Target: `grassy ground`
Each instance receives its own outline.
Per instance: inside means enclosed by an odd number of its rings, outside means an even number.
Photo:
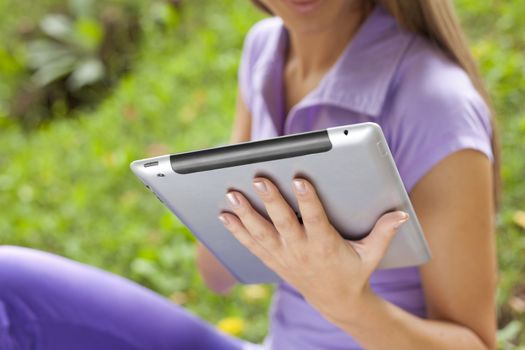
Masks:
[[[0,242],[23,245],[54,252],[94,265],[135,280],[167,296],[208,320],[246,339],[260,342],[267,330],[266,310],[271,290],[267,287],[237,287],[230,297],[216,296],[205,288],[194,266],[194,240],[187,230],[145,190],[129,171],[128,164],[134,159],[170,152],[181,151],[226,143],[229,135],[236,88],[236,75],[243,35],[260,16],[247,1],[228,0],[219,2],[187,2],[175,28],[162,28],[152,24],[146,25],[138,56],[131,72],[123,78],[117,89],[96,110],[80,112],[78,118],[58,120],[34,132],[24,133],[11,123],[0,121]],[[521,343],[525,349],[524,314],[524,232],[515,215],[520,210],[525,210],[524,158],[525,114],[521,106],[525,100],[525,75],[523,62],[525,43],[520,22],[525,12],[525,5],[517,0],[489,4],[472,0],[461,0],[456,2],[472,40],[472,47],[479,60],[494,99],[500,121],[503,146],[505,197],[499,220],[498,244],[501,273],[498,301],[500,317],[500,349],[510,349]]]

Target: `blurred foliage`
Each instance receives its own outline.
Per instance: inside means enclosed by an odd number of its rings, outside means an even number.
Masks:
[[[0,67],[5,67],[3,89],[0,87],[0,103],[10,116],[26,128],[34,128],[46,120],[70,116],[73,109],[88,106],[92,108],[103,98],[118,81],[119,77],[129,69],[134,51],[138,48],[139,25],[137,15],[140,6],[131,4],[121,4],[115,0],[102,3],[91,0],[71,0],[52,13],[43,15],[40,19],[26,19],[12,35],[19,40],[7,40],[0,54]]]
[[[19,125],[8,120],[0,121],[0,206],[3,210],[0,220],[0,242],[29,246],[58,253],[111,271],[133,279],[167,296],[213,323],[217,323],[224,318],[241,318],[247,320],[239,336],[256,341],[262,339],[267,329],[266,309],[271,287],[264,287],[263,298],[254,298],[240,286],[228,297],[215,295],[203,285],[194,263],[194,239],[184,227],[145,189],[129,170],[129,164],[132,160],[176,150],[187,150],[197,147],[206,147],[227,142],[235,100],[237,67],[244,35],[259,15],[250,4],[236,1],[210,2],[182,6],[182,14],[170,3],[156,1],[141,5],[141,39],[132,70],[123,76],[115,90],[93,111],[80,112],[78,118],[58,119],[30,133],[21,132]]]
[[[492,96],[499,123],[502,151],[503,204],[498,221],[498,248],[500,275],[498,294],[499,327],[498,342],[500,349],[525,349],[525,332],[523,327],[525,321],[525,227],[522,212],[525,208],[525,117],[524,103],[525,99],[525,40],[523,19],[525,15],[525,2],[518,0],[492,1],[457,0],[456,4],[465,27],[471,38],[473,52],[477,59]]]
[[[59,0],[42,0],[35,3],[5,0],[0,5],[0,189],[0,243],[30,246],[61,254],[105,269],[132,279],[163,294],[225,330],[249,340],[260,341],[267,331],[267,308],[272,287],[237,286],[230,296],[216,296],[204,286],[194,264],[194,238],[134,177],[127,166],[132,160],[172,152],[224,144],[229,138],[235,99],[237,70],[244,34],[262,15],[245,0],[201,1],[197,2],[127,1],[96,2],[90,5],[97,11],[109,3],[133,8],[140,31],[129,66],[115,82],[116,86],[100,103],[74,113],[77,118],[61,118],[70,114],[60,104],[49,109],[56,120],[27,133],[10,118],[9,106],[17,88],[28,76],[28,58],[35,53],[19,40],[21,33],[30,32],[44,19],[57,14],[67,14],[70,27],[78,26],[80,16],[64,11],[65,3]],[[498,218],[498,246],[501,275],[498,293],[499,327],[498,341],[501,349],[525,349],[525,258],[525,236],[520,214],[525,208],[525,186],[522,181],[525,174],[525,112],[522,106],[525,96],[524,52],[525,42],[521,21],[525,14],[525,3],[517,0],[482,2],[471,0],[456,0],[459,13],[471,38],[472,46],[493,97],[501,128],[505,193],[502,210]],[[88,30],[92,47],[98,46],[103,30],[91,21]],[[75,58],[80,63],[88,55]]]

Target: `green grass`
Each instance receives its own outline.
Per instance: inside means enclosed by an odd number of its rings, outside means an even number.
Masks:
[[[228,0],[219,2],[210,1],[186,2],[182,14],[173,18],[177,25],[164,29],[149,22],[144,23],[145,29],[137,58],[131,71],[107,99],[94,110],[79,112],[77,118],[56,120],[31,133],[24,133],[11,123],[0,120],[0,188],[0,243],[29,246],[64,255],[105,269],[132,279],[176,300],[185,299],[184,306],[213,323],[225,317],[238,317],[247,321],[240,337],[259,342],[266,332],[268,296],[252,302],[243,287],[239,287],[228,297],[214,295],[203,284],[194,264],[194,238],[140,183],[130,172],[128,165],[132,160],[167,152],[183,151],[227,143],[233,115],[238,61],[244,34],[261,15],[245,0]],[[493,6],[473,0],[459,0],[458,4],[461,16],[472,38],[472,45],[493,95],[500,122],[503,147],[505,197],[498,223],[498,244],[501,275],[498,299],[502,328],[512,319],[517,321],[500,336],[508,338],[499,345],[503,349],[514,348],[511,342],[525,346],[524,315],[509,306],[508,300],[523,286],[525,235],[512,219],[515,210],[525,210],[525,186],[522,182],[525,171],[525,113],[522,106],[525,99],[524,29],[520,22],[525,12],[525,4],[517,0],[496,2]]]
[[[182,294],[186,300],[185,306],[213,323],[225,317],[238,316],[251,321],[241,335],[247,339],[260,340],[266,331],[266,305],[269,298],[256,302],[243,302],[243,289],[239,288],[229,297],[216,296],[204,286],[194,266],[194,240],[187,230],[146,190],[130,171],[129,164],[132,160],[176,150],[180,151],[226,143],[229,137],[234,108],[237,70],[243,36],[258,15],[249,4],[228,1],[219,4],[208,2],[205,7],[186,6],[180,24],[174,29],[164,29],[146,22],[143,43],[131,74],[125,76],[113,94],[94,111],[81,113],[78,118],[56,121],[26,135],[11,124],[1,131],[0,170],[0,243],[29,246],[64,255],[133,279],[167,296]],[[235,10],[224,11],[228,5]]]

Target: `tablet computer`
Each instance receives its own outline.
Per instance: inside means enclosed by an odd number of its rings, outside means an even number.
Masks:
[[[359,240],[369,233],[380,216],[389,211],[402,210],[408,213],[411,219],[398,230],[378,268],[394,268],[421,265],[430,259],[430,253],[421,228],[380,127],[374,123],[361,123],[278,137],[134,161],[130,167],[142,181],[223,264],[242,284],[279,282],[280,278],[237,240],[219,221],[218,216],[222,211],[231,211],[224,194],[233,189],[242,192],[263,216],[268,217],[263,204],[253,189],[252,181],[255,176],[265,176],[277,185],[284,197],[298,214],[298,207],[291,186],[293,177],[299,176],[307,179],[313,183],[332,224],[345,239]]]

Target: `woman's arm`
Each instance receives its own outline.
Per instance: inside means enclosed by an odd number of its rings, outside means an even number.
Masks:
[[[471,150],[464,150],[447,157],[421,179],[411,193],[412,201],[431,248],[433,259],[421,268],[422,280],[427,302],[428,317],[433,320],[423,320],[379,298],[371,298],[370,302],[366,303],[356,319],[338,325],[349,333],[367,349],[495,349],[496,320],[494,299],[497,280],[497,268],[495,248],[494,217],[492,190],[492,170],[489,160],[481,153]]]
[[[241,95],[241,91],[239,89],[237,93],[235,116],[233,128],[230,140],[231,144],[248,141],[251,139],[251,121],[252,119],[250,111],[246,105]]]
[[[435,259],[422,269],[424,288],[427,296],[429,313],[433,320],[422,319],[382,299],[373,292],[368,283],[371,274],[378,265],[396,231],[407,219],[407,214],[399,211],[384,214],[377,222],[369,235],[360,241],[345,241],[330,223],[313,185],[304,179],[293,179],[294,191],[302,217],[301,225],[293,211],[276,186],[268,178],[254,178],[254,188],[264,203],[271,221],[260,215],[240,192],[230,191],[226,197],[231,203],[233,213],[225,212],[221,214],[221,219],[230,232],[255,255],[301,293],[307,301],[327,319],[351,335],[366,349],[464,349],[473,350],[495,349],[495,315],[494,300],[496,277],[491,166],[487,157],[478,151],[462,150],[447,157],[437,165],[417,184],[412,193],[413,202],[429,241]]]
[[[225,294],[230,290],[236,282],[235,278],[231,274],[222,264],[202,243],[197,242],[197,262],[198,268],[207,286],[211,289],[218,293]],[[237,143],[251,140],[251,115],[238,90],[237,95],[235,118],[232,133],[230,139],[230,143]]]

